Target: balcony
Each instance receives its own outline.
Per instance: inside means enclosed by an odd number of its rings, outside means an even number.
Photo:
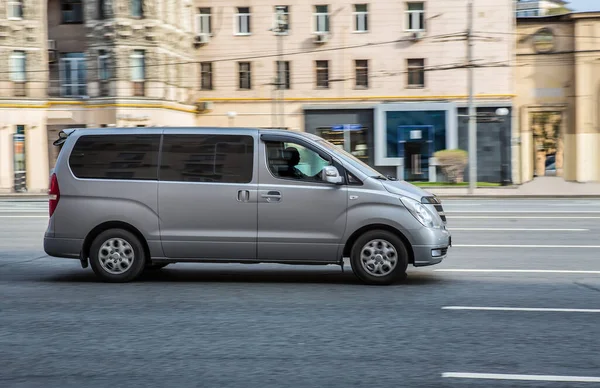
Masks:
[[[48,94],[49,97],[70,98],[79,98],[88,96],[87,86],[87,82],[78,80],[69,80],[49,79]]]

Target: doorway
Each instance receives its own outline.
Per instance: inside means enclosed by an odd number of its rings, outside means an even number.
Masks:
[[[404,180],[411,181],[429,181],[429,161],[433,154],[434,144],[434,126],[430,125],[405,125],[398,127],[398,154],[404,161]]]
[[[548,176],[563,176],[563,162],[564,158],[563,151],[563,143],[562,130],[564,118],[562,111],[545,111],[543,112],[532,112],[531,115],[530,127],[533,135],[532,152],[534,171],[533,177]]]

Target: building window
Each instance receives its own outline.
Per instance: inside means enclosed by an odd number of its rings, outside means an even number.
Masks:
[[[251,66],[250,62],[238,62],[239,82],[239,89],[248,90],[252,89],[251,80]]]
[[[290,61],[276,61],[277,78],[277,89],[291,89],[290,72]]]
[[[353,13],[354,17],[354,32],[368,32],[368,4],[355,4]]]
[[[316,63],[316,84],[317,88],[324,89],[329,89],[329,61],[323,60],[317,60]]]
[[[368,60],[355,60],[355,88],[365,89],[369,87],[369,77],[368,64]]]
[[[61,89],[62,95],[66,97],[83,96],[87,96],[87,75],[85,63],[85,54],[80,52],[78,53],[64,53],[60,63],[61,85]]]
[[[235,16],[236,28],[236,34],[241,35],[248,35],[251,33],[250,20],[250,7],[237,7],[237,12]]]
[[[289,11],[289,6],[285,5],[275,5],[274,26],[274,31],[279,34],[287,34],[290,28]]]
[[[133,84],[133,96],[145,96],[145,50],[134,50],[130,56],[131,66],[131,80]]]
[[[103,20],[106,18],[107,14],[106,9],[105,11],[106,4],[106,0],[97,0],[97,12],[98,20]]]
[[[110,73],[108,60],[109,58],[108,53],[104,50],[99,50],[98,57],[98,76],[100,81],[108,81],[110,78]]]
[[[211,17],[211,8],[199,8],[199,12],[196,16],[196,32],[199,34],[212,34]]]
[[[425,10],[423,2],[408,2],[406,10],[406,29],[409,31],[421,31],[425,30]]]
[[[314,18],[315,20],[315,32],[320,33],[330,32],[329,13],[329,5],[316,5],[315,8]]]
[[[425,88],[425,59],[407,59],[407,75],[408,77],[407,82],[407,86],[411,88]]]
[[[144,13],[143,0],[130,0],[130,6],[131,16],[136,18],[140,18],[144,17]]]
[[[8,0],[7,6],[8,14],[8,19],[22,19],[24,14],[23,11],[23,0]]]
[[[23,97],[27,95],[26,90],[26,53],[23,51],[13,51],[10,57],[10,78],[13,83],[13,97]]]
[[[26,55],[24,51],[13,51],[10,57],[10,78],[12,82],[26,82]]]
[[[60,1],[62,20],[62,24],[79,24],[83,23],[83,7],[82,0],[62,0]]]
[[[211,62],[202,62],[201,65],[201,90],[213,90],[213,67]]]

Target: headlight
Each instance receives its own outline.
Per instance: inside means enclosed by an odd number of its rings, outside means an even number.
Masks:
[[[426,227],[435,227],[436,223],[432,214],[429,209],[419,202],[412,199],[403,196],[400,200],[413,216],[422,224]]]

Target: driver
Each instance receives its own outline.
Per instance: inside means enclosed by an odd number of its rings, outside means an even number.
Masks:
[[[300,155],[298,150],[294,147],[289,147],[285,149],[285,153],[290,156],[287,159],[287,170],[282,171],[284,176],[292,178],[301,179],[308,179],[309,177],[303,173],[296,167],[300,161]]]

